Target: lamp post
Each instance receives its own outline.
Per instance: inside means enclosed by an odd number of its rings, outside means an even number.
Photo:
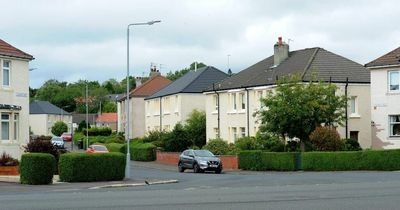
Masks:
[[[130,76],[129,69],[129,30],[131,26],[140,25],[153,25],[153,24],[161,22],[160,20],[155,20],[157,21],[153,21],[145,22],[128,24],[127,29],[127,66],[126,85],[127,83],[126,93],[125,114],[126,116],[125,139],[127,143],[127,149],[126,164],[125,175],[125,179],[129,179],[130,177],[130,148],[129,129],[130,120],[129,113],[129,74]]]

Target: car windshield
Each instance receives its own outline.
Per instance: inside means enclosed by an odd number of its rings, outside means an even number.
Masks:
[[[210,151],[206,150],[198,150],[194,151],[195,155],[201,157],[212,157],[214,156]]]
[[[57,138],[53,138],[52,141],[63,141],[63,139],[58,137]]]
[[[102,146],[93,146],[93,149],[97,151],[107,151],[106,147]]]

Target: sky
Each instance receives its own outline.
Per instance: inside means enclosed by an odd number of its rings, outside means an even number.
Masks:
[[[30,68],[35,68],[30,74],[30,87],[39,88],[45,80],[56,79],[60,81],[75,82],[80,79],[87,80],[97,80],[101,83],[111,78],[120,80],[126,77],[127,24],[161,20],[161,24],[134,26],[130,28],[130,76],[147,76],[152,63],[158,66],[162,74],[187,67],[194,61],[205,63],[227,72],[229,59],[229,66],[233,72],[238,72],[273,54],[273,46],[280,35],[290,46],[290,50],[320,47],[362,64],[366,63],[400,46],[400,27],[397,23],[400,18],[400,11],[397,0],[363,1],[343,0],[304,0],[300,1],[278,0],[273,1],[265,0],[152,0],[137,1],[133,0],[61,0],[0,0],[3,9],[0,13],[0,38],[18,48],[34,56],[35,60],[30,63]]]

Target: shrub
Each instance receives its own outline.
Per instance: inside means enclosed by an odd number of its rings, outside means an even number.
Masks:
[[[17,166],[19,165],[19,161],[17,159],[13,158],[8,154],[6,153],[4,151],[0,157],[0,166]]]
[[[190,114],[187,120],[186,119],[186,124],[184,128],[187,131],[188,137],[192,143],[194,145],[200,148],[204,146],[206,143],[206,115],[204,111],[199,111],[195,109]]]
[[[358,141],[353,139],[345,139],[343,140],[344,142],[344,149],[342,150],[347,151],[358,151],[362,150]]]
[[[240,150],[259,150],[263,149],[263,146],[259,143],[255,137],[243,137],[238,139],[235,144],[236,148],[238,148]]]
[[[114,143],[107,143],[109,144],[105,144],[105,145],[110,152],[120,152],[122,147],[124,146],[124,144]]]
[[[151,143],[144,143],[140,140],[135,140],[137,141],[131,141],[130,144],[130,158],[131,160],[140,161],[154,161],[156,158],[156,154],[155,152],[156,146]],[[121,147],[119,151],[125,154],[126,154],[127,151],[126,144]]]
[[[123,154],[119,153],[90,154],[84,153],[69,153],[67,154],[61,155],[60,160],[59,166],[60,174],[60,180],[67,182],[81,182],[104,181],[115,181],[124,179],[126,158]]]
[[[210,151],[215,155],[225,155],[229,153],[229,146],[227,142],[219,138],[215,139],[213,139],[209,140],[207,144],[202,148],[205,149],[206,149]]]
[[[279,139],[279,137],[272,135],[271,135],[268,133],[262,132],[258,132],[256,135],[256,139],[259,145],[260,145],[259,149],[267,150],[273,152],[280,152],[284,151],[285,146],[284,142]]]
[[[179,123],[175,125],[175,126],[171,133],[170,134],[166,136],[164,146],[165,151],[172,152],[181,152],[186,149],[193,145],[191,141],[188,137],[188,133],[180,123]]]
[[[82,121],[78,124],[78,126],[77,131],[80,132],[84,129],[86,129],[86,121],[84,120]],[[88,128],[90,129],[91,128],[90,124],[88,124]]]
[[[400,170],[400,150],[384,150],[380,151],[362,151],[340,152],[308,152],[302,154],[302,158],[303,170],[318,171],[334,171],[357,170],[386,170],[384,171]]]
[[[112,129],[107,127],[103,127],[99,128],[97,127],[93,127],[95,128],[89,128],[88,132],[88,136],[110,136],[112,133]],[[83,130],[82,128],[82,133],[86,135],[86,128],[84,128]]]
[[[291,171],[296,170],[300,167],[298,161],[299,153],[286,152],[264,152],[257,150],[253,151],[244,151],[240,152],[239,157],[239,162],[240,168],[250,170],[266,170],[287,171]]]
[[[52,126],[51,131],[53,134],[53,135],[57,136],[61,136],[61,134],[68,131],[68,127],[67,124],[62,121],[58,121]]]
[[[335,151],[343,149],[344,143],[341,139],[339,134],[335,129],[327,127],[317,127],[310,135],[310,141],[314,149],[318,151]]]
[[[56,161],[53,155],[44,153],[29,153],[27,154],[23,154],[21,158],[20,171],[20,180],[22,184],[30,184],[35,185],[44,184],[48,184],[52,183],[53,174],[55,170],[56,165]]]

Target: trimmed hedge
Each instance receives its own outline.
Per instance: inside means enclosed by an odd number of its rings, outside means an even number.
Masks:
[[[154,161],[156,158],[156,150],[155,152],[156,146],[151,143],[143,143],[140,141],[131,141],[130,146],[130,158],[131,160],[140,161]],[[127,151],[126,144],[119,150],[123,153],[126,154]]]
[[[303,170],[312,171],[336,171],[359,170],[381,170],[385,171],[400,170],[400,150],[382,150],[378,151],[363,151],[341,152],[311,152],[303,153],[302,156]]]
[[[28,153],[22,155],[21,159],[20,168],[20,182],[23,184],[30,184],[34,185],[47,184],[52,184],[53,174],[56,167],[56,160],[54,156],[50,154],[46,153]]]
[[[115,153],[110,153],[99,154],[77,153],[72,153],[61,155],[59,163],[60,179],[61,181],[70,182],[80,182],[103,181],[110,181],[123,180],[125,173],[125,169],[126,159],[124,155],[120,153]]]
[[[121,152],[121,148],[125,145],[124,144],[116,143],[107,143],[109,144],[105,144],[105,145],[109,151],[110,152]]]
[[[299,153],[291,152],[265,152],[258,150],[253,151],[243,151],[239,153],[239,165],[241,169],[250,170],[255,170],[259,171],[264,170],[289,171],[292,171],[298,169],[298,163]]]

